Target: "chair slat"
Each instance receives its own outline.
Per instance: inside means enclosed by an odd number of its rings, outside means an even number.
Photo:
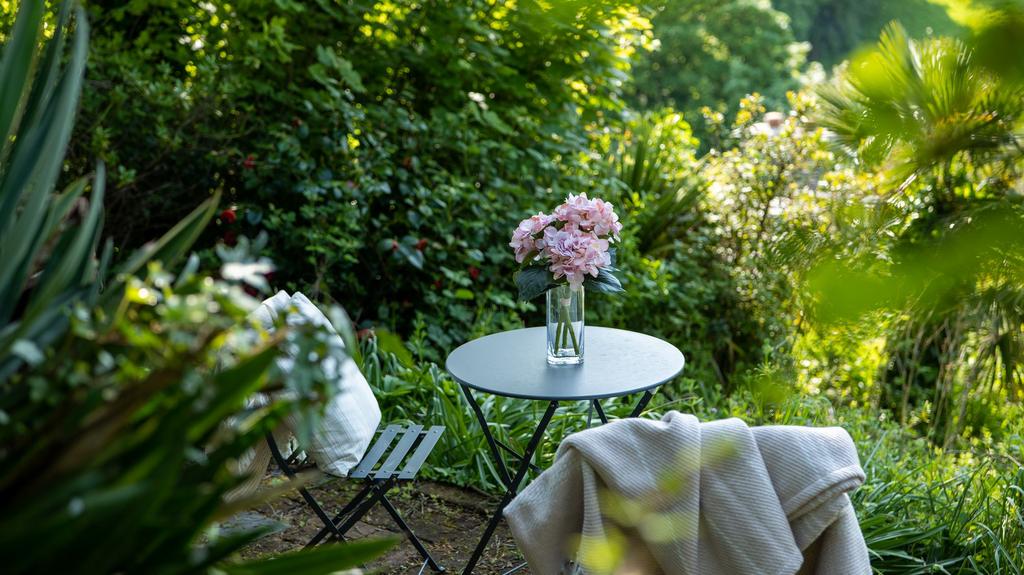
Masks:
[[[418,438],[423,426],[419,425],[410,425],[405,431],[398,443],[378,470],[374,474],[374,479],[386,479],[392,476]]]
[[[349,473],[349,478],[362,479],[368,476],[390,446],[395,437],[404,429],[401,425],[393,424],[386,427],[376,441],[366,453],[363,458],[353,471]]]
[[[411,479],[415,477],[425,460],[429,455],[439,440],[445,428],[444,426],[433,426],[423,434],[423,438],[412,455],[407,461],[405,466],[397,477],[402,480]]]

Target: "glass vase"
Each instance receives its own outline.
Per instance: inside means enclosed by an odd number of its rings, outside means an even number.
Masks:
[[[568,285],[560,285],[547,291],[547,312],[546,316],[547,336],[547,361],[554,365],[580,364],[583,360],[584,348],[584,292],[582,287],[574,288]]]

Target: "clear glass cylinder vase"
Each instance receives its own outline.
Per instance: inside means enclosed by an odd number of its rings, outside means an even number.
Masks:
[[[547,313],[546,317],[547,335],[547,362],[557,365],[582,363],[584,351],[584,291],[582,287],[574,288],[568,285],[560,285],[547,291]]]

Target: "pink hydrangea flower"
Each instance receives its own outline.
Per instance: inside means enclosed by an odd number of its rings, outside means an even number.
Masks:
[[[549,268],[555,280],[565,277],[567,282],[574,288],[581,286],[587,274],[597,278],[600,268],[610,266],[609,243],[592,232],[585,232],[571,223],[559,230],[549,226],[544,232],[544,253],[550,260]]]
[[[577,195],[570,194],[562,205],[558,206],[551,215],[539,213],[522,221],[514,231],[509,245],[513,248],[517,262],[522,263],[532,258],[546,262],[554,280],[564,279],[575,288],[582,285],[587,275],[598,277],[600,269],[611,265],[609,250],[610,240],[616,240],[622,228],[611,204],[600,199],[589,199],[585,193]]]
[[[575,225],[586,231],[592,231],[601,236],[610,235],[617,239],[622,227],[611,203],[598,198],[590,200],[584,192],[578,195],[570,194],[565,203],[558,207],[554,212],[555,217],[560,221]]]
[[[543,243],[538,244],[538,239],[536,236],[542,232],[550,223],[554,221],[554,216],[545,214],[541,212],[522,221],[513,233],[512,239],[508,245],[514,249],[517,263],[522,263],[531,253],[538,252],[543,248]]]
[[[595,198],[592,202],[588,214],[588,219],[592,224],[594,233],[600,236],[609,235],[617,239],[622,228],[622,224],[618,221],[619,219],[611,203]]]
[[[591,203],[586,194],[584,193],[578,195],[569,195],[564,203],[556,208],[553,215],[560,221],[575,225],[581,228],[590,228],[590,223],[587,217]]]

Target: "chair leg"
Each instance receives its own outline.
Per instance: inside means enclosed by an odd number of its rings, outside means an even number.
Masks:
[[[428,565],[436,572],[445,572],[444,568],[437,563],[397,510],[387,498],[386,493],[395,485],[395,478],[382,481],[371,481],[332,519],[309,492],[301,486],[298,490],[305,501],[323,523],[324,527],[306,544],[305,548],[314,547],[329,535],[338,540],[343,540],[346,533],[379,501],[425,560],[424,567]],[[289,479],[295,478],[295,470],[291,467],[293,459],[284,457],[272,434],[267,434],[267,440],[274,460]]]
[[[375,504],[379,502],[386,490],[390,488],[390,482],[386,482],[384,488],[379,484],[371,485],[373,495],[364,503],[352,512],[345,521],[338,528],[343,537],[363,516],[365,516]]]
[[[342,520],[347,515],[355,509],[371,491],[372,485],[366,485],[333,519],[320,516],[325,525],[310,542],[306,544],[306,548],[314,546],[322,540],[326,535],[331,534],[337,539],[343,539],[345,531],[338,530],[338,526]],[[317,505],[309,504],[316,510]]]
[[[381,499],[381,503],[420,554],[435,572],[445,572],[444,568],[437,564],[425,547],[386,496],[382,492]]]
[[[325,530],[334,533],[336,537],[342,537],[343,533],[339,532],[335,524],[306,488],[301,487],[297,490],[318,517],[325,524]],[[290,465],[287,458],[284,457],[274,438],[272,433],[268,433],[266,439],[273,458],[281,470],[290,480],[294,479],[296,475],[294,470]],[[312,542],[306,546],[312,546]]]
[[[339,538],[343,537],[344,533],[339,531],[336,525],[314,498],[305,488],[299,488],[299,492],[309,506],[325,526],[322,532],[330,532]],[[316,544],[312,541],[305,547],[309,547]]]

